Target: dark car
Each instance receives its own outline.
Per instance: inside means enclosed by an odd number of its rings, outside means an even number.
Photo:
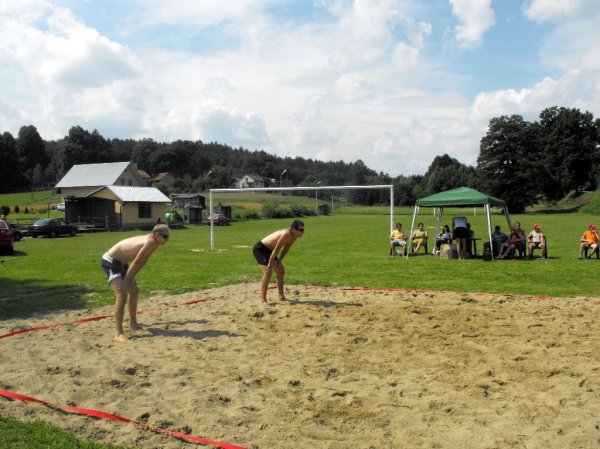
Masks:
[[[28,225],[28,234],[33,237],[44,236],[55,237],[61,235],[67,235],[74,236],[77,232],[77,226],[69,224],[62,219],[55,218],[39,219],[32,225]]]
[[[20,241],[23,237],[23,232],[14,225],[9,225],[9,226],[12,231],[13,237],[15,242]]]
[[[213,214],[208,216],[207,220],[208,224],[219,225],[228,225],[230,224],[230,220],[225,215],[221,214]]]
[[[14,238],[11,230],[8,224],[4,220],[0,220],[0,249],[5,251],[10,255],[14,254]]]

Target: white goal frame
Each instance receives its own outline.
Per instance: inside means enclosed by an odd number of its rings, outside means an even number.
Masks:
[[[240,192],[256,192],[279,191],[315,191],[315,196],[318,190],[333,190],[356,189],[390,189],[390,233],[394,226],[394,196],[393,185],[376,185],[354,186],[350,186],[332,186],[280,187],[258,188],[240,188],[218,189],[210,189],[209,194],[209,216],[213,216],[213,193]],[[215,247],[214,230],[214,220],[210,220],[210,251],[214,252]]]

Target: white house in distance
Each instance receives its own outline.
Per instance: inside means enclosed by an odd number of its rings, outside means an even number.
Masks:
[[[74,165],[57,184],[55,188],[61,192],[65,206],[65,217],[68,222],[89,224],[100,228],[113,229],[139,227],[152,227],[159,219],[164,220],[166,209],[171,200],[156,188],[146,186],[146,180],[141,177],[135,164],[131,162],[117,162],[94,164]]]
[[[236,188],[265,188],[265,183],[263,178],[257,175],[250,175],[246,174],[241,178],[236,178],[235,184]]]

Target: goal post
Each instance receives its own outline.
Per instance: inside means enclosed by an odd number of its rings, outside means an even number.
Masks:
[[[252,188],[244,188],[210,189],[209,194],[209,216],[213,215],[213,193],[250,192],[266,192],[299,191],[315,191],[315,195],[320,190],[372,189],[389,189],[390,193],[390,233],[394,226],[394,196],[393,185],[376,185],[354,186],[328,186],[284,187]],[[214,229],[215,227],[214,220],[210,220],[210,251],[214,252],[215,246]]]

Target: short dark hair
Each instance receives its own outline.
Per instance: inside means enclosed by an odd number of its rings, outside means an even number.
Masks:
[[[294,220],[289,228],[292,229],[298,230],[301,226],[304,227],[304,222],[300,220]]]

